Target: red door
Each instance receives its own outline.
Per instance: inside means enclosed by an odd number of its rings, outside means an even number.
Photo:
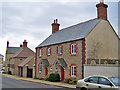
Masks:
[[[61,67],[61,81],[64,81],[64,70],[62,66]]]
[[[49,74],[48,73],[48,69],[49,68],[45,67],[45,75]]]

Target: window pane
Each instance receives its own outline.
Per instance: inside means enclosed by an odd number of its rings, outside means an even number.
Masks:
[[[89,82],[92,83],[98,83],[98,77],[91,77],[90,79],[89,77]]]
[[[74,53],[76,53],[76,44],[74,44]]]
[[[72,44],[71,47],[71,52],[72,54],[76,54],[76,44]]]
[[[108,85],[110,85],[110,82],[105,78],[99,78],[99,84]]]
[[[59,46],[58,49],[58,54],[61,54],[62,49],[61,48],[63,47]]]
[[[71,76],[76,76],[76,66],[71,66]]]
[[[74,76],[76,76],[76,65],[74,68]]]
[[[39,64],[39,72],[41,72],[41,64]]]
[[[39,55],[40,57],[41,55],[41,50],[40,48]]]
[[[50,55],[50,48],[48,48],[48,55]]]

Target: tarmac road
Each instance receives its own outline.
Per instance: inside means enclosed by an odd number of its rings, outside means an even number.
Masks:
[[[1,90],[25,90],[23,89],[28,90],[41,90],[39,89],[44,90],[44,89],[47,90],[55,90],[53,89],[57,90],[59,89],[60,90],[72,90],[68,88],[66,88],[55,86],[45,84],[30,82],[28,81],[18,80],[8,77],[2,76],[2,87],[3,89]]]

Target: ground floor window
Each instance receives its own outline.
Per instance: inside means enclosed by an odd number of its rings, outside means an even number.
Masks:
[[[39,64],[39,71],[41,74],[42,70],[42,66],[43,65]]]
[[[74,65],[72,66],[71,67],[71,77],[76,77],[76,66]]]

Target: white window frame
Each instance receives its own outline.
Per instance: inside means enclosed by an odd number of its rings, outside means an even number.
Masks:
[[[76,44],[71,44],[71,54],[76,54]]]
[[[42,66],[43,65],[39,64],[39,73],[43,72],[42,71]]]
[[[42,50],[40,48],[39,53],[40,58],[42,55]]]
[[[59,55],[62,54],[62,46],[58,46],[58,53]]]
[[[51,51],[51,48],[48,48],[47,51],[47,55],[50,55]]]
[[[77,66],[73,65],[71,67],[71,77],[76,77],[75,69],[76,67]]]

